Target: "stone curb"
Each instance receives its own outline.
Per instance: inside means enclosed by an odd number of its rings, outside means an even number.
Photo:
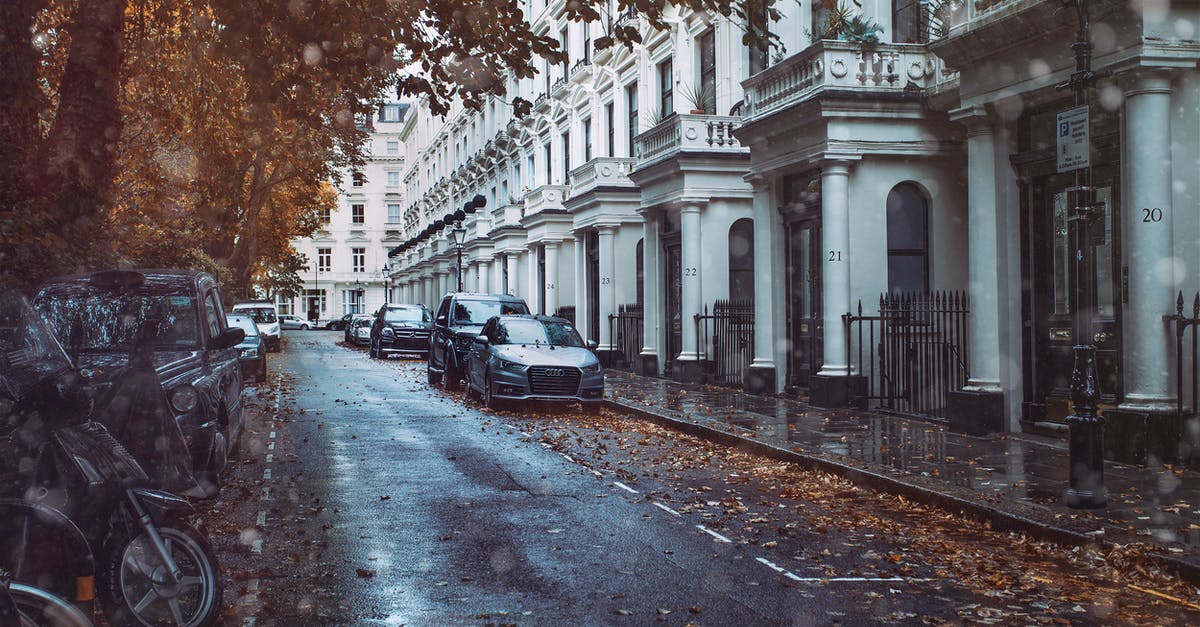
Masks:
[[[1072,546],[1094,545],[1107,550],[1116,543],[1099,537],[1111,534],[1119,537],[1126,532],[1114,526],[1092,524],[1089,530],[1086,522],[1071,527],[1037,519],[1037,514],[1050,514],[1048,509],[1008,502],[1009,509],[1027,509],[1028,515],[1011,512],[972,496],[975,492],[964,488],[961,495],[950,493],[954,487],[944,484],[939,486],[921,485],[923,478],[917,475],[902,478],[867,467],[857,466],[838,459],[789,450],[656,411],[621,400],[606,398],[605,402],[611,409],[632,413],[653,423],[732,448],[774,459],[798,464],[806,469],[827,472],[846,479],[858,485],[907,498],[916,502],[967,515],[990,522],[993,529],[1023,533],[1035,538]],[[1173,572],[1193,585],[1200,585],[1200,564],[1163,553],[1147,553],[1146,557],[1164,569]]]

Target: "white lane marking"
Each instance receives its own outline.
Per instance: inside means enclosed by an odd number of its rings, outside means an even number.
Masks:
[[[618,481],[614,481],[613,484],[614,485],[629,492],[633,494],[638,494],[640,493],[636,490],[623,483]]]
[[[270,468],[266,468],[263,472],[263,478],[266,479],[271,479],[272,477],[272,471]]]
[[[252,616],[247,616],[242,624],[243,627],[254,627],[256,623],[256,617]]]
[[[273,454],[269,452],[266,456],[266,460],[265,458],[266,463],[272,463],[273,461]]]
[[[933,580],[928,578],[881,577],[860,577],[856,576],[844,577],[800,577],[760,556],[757,561],[792,580],[801,583],[859,583],[863,582],[870,583],[901,583],[905,582],[912,583],[927,582]]]
[[[732,540],[708,528],[703,525],[696,525],[696,528],[708,534],[713,537],[718,541],[725,543],[732,543]]]
[[[263,489],[263,493],[262,500],[265,501],[270,501],[271,499],[270,492],[270,488],[268,487],[264,487]]]
[[[262,554],[263,545],[263,541],[260,539],[252,541],[251,548],[252,553],[258,554]]]
[[[756,560],[778,573],[782,574],[790,579],[797,581],[801,581],[801,578],[794,574],[762,557],[758,557]]]
[[[272,450],[272,452],[275,448],[275,444],[274,442],[270,442],[268,445],[268,450]]]
[[[268,438],[273,439],[276,437],[276,433],[275,431],[271,431]]]
[[[603,474],[599,471],[593,469],[593,470],[590,471],[596,476],[599,477],[603,477]]]
[[[653,502],[653,505],[677,517],[681,517],[680,513],[667,506],[657,502]]]
[[[266,515],[267,515],[265,510],[261,510],[258,514],[256,524],[259,526],[265,527],[266,519]]]
[[[574,463],[575,463],[575,460],[569,455],[565,453],[560,453],[563,458],[569,462]]]

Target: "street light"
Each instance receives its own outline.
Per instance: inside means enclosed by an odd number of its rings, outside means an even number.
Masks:
[[[457,292],[463,292],[462,264],[462,249],[465,241],[467,230],[462,224],[461,219],[455,223],[452,230],[452,234],[456,248],[457,258]]]
[[[384,294],[384,304],[386,305],[390,300],[390,277],[388,273],[389,267],[386,263],[381,269],[381,273],[383,278]]]
[[[355,307],[356,311],[353,313],[362,313],[363,303],[363,294],[361,284],[361,280],[356,277],[355,284],[355,288],[356,300]]]
[[[1094,200],[1089,156],[1087,165],[1076,170],[1075,186],[1068,191],[1068,204],[1070,211],[1072,258],[1072,333],[1074,360],[1071,378],[1070,391],[1073,408],[1067,419],[1069,430],[1069,486],[1064,496],[1065,504],[1073,508],[1101,509],[1108,503],[1104,480],[1103,439],[1103,418],[1096,413],[1101,393],[1093,334],[1092,315],[1095,305],[1095,295],[1092,283],[1095,254],[1091,223],[1100,211]],[[1056,87],[1074,91],[1076,108],[1088,106],[1089,90],[1100,76],[1091,70],[1092,55],[1087,0],[1075,0],[1079,21],[1076,41],[1071,46],[1075,54],[1076,70],[1067,82]]]

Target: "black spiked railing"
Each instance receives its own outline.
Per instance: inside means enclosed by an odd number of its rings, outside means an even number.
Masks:
[[[1200,413],[1200,397],[1197,392],[1200,387],[1200,372],[1197,367],[1200,353],[1200,342],[1197,337],[1200,333],[1200,291],[1196,294],[1193,300],[1190,317],[1185,315],[1183,291],[1179,291],[1175,305],[1175,313],[1163,317],[1174,326],[1176,345],[1175,355],[1176,355],[1177,410],[1182,415],[1186,412],[1194,414]],[[1185,358],[1185,349],[1189,348],[1185,338],[1189,329],[1191,330],[1190,353],[1190,376],[1184,365],[1189,362]],[[1191,393],[1185,397],[1185,392]]]
[[[637,365],[643,342],[644,317],[642,305],[637,303],[618,305],[618,312],[609,316],[610,334],[614,348],[608,367],[620,370],[633,370]]]
[[[754,343],[754,300],[717,300],[714,304],[711,315],[706,305],[703,313],[695,316],[697,339],[706,365],[708,382],[738,387],[743,385],[744,370],[753,361]]]
[[[855,400],[857,405],[880,408],[908,415],[944,419],[947,394],[962,388],[968,380],[968,328],[969,308],[966,294],[958,291],[935,291],[880,295],[878,315],[864,315],[862,301],[858,303],[857,311],[842,316],[846,327],[847,351],[852,369],[867,378],[867,397]]]

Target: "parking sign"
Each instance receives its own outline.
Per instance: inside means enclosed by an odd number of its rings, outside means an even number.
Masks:
[[[1089,150],[1090,146],[1089,135],[1089,113],[1088,106],[1083,105],[1057,113],[1057,126],[1058,130],[1056,134],[1057,172],[1062,173],[1084,168],[1090,165]]]

